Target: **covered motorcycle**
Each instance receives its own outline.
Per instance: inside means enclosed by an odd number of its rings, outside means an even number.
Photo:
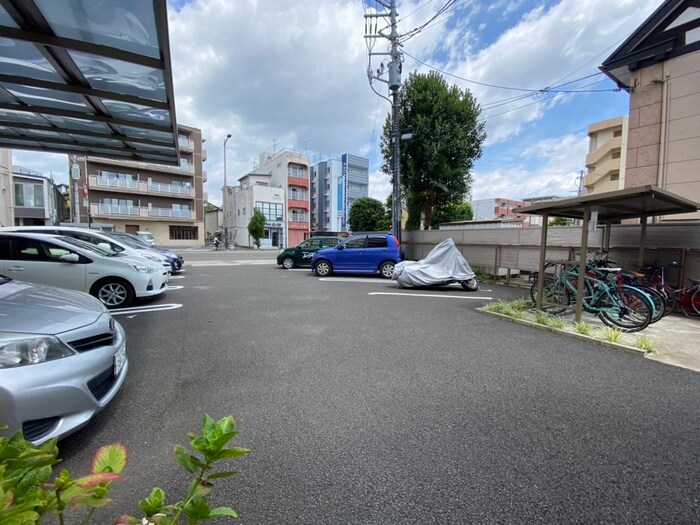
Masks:
[[[445,285],[458,282],[465,289],[469,291],[478,291],[478,284],[475,274],[456,246],[452,238],[448,238],[436,245],[424,259],[417,261],[403,261],[396,264],[392,278],[397,281],[399,287],[416,287]]]

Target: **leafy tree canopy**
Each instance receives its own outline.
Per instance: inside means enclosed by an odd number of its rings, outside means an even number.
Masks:
[[[440,223],[473,220],[473,211],[471,203],[465,202],[459,203],[452,203],[437,207],[433,210],[431,228],[437,227]]]
[[[548,222],[549,226],[567,226],[570,224],[569,220],[563,217],[555,217]]]
[[[431,225],[433,208],[455,202],[462,202],[469,190],[472,182],[471,171],[474,161],[481,156],[483,143],[486,137],[484,123],[478,120],[481,109],[470,91],[460,89],[457,85],[449,86],[442,76],[435,71],[427,74],[411,73],[399,91],[399,128],[402,134],[411,133],[413,137],[400,143],[400,161],[401,189],[407,204],[409,214],[407,228],[412,229],[419,227],[422,211],[427,229]],[[390,114],[385,123],[381,149],[385,160],[382,171],[392,174],[392,124]]]
[[[378,225],[383,227],[383,223],[379,223],[386,217],[386,210],[381,201],[370,197],[362,197],[357,199],[352,203],[349,214],[348,223],[351,231],[380,231]]]
[[[264,234],[265,221],[266,222],[265,216],[262,211],[256,208],[249,222],[248,227],[248,231],[251,236],[254,240],[255,245],[259,248],[260,246],[260,240]]]

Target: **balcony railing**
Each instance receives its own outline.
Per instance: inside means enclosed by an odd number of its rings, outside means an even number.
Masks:
[[[304,200],[290,199],[288,201],[288,208],[300,208],[305,210],[309,210],[309,206],[308,201]]]
[[[116,166],[125,165],[142,168],[160,172],[184,174],[194,175],[195,171],[193,164],[189,163],[182,166],[177,166],[139,161],[120,159],[97,157],[90,157],[91,162],[98,162],[101,164],[118,165]]]
[[[92,217],[105,217],[109,216],[130,217],[138,217],[144,219],[158,219],[165,218],[173,220],[196,220],[196,212],[193,210],[179,210],[175,209],[125,205],[99,204],[95,203],[90,205],[90,209]]]
[[[178,196],[195,198],[195,188],[176,184],[157,183],[130,179],[118,179],[90,175],[89,180],[90,188],[123,191],[133,193]]]

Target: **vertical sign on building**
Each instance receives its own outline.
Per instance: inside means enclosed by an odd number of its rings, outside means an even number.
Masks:
[[[347,194],[348,162],[348,158],[347,154],[343,154],[341,158],[342,166],[342,175],[339,181],[339,190],[342,188],[346,191],[339,191],[339,210],[341,213],[341,231],[347,231],[347,217],[348,213],[347,206]]]

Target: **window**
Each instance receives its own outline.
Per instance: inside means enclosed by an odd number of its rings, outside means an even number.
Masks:
[[[188,226],[170,225],[169,228],[169,236],[170,240],[198,240],[198,226]]]
[[[40,184],[14,183],[14,194],[15,206],[22,207],[44,208],[43,185]]]
[[[384,248],[388,247],[388,243],[385,236],[369,236],[367,242],[367,248]]]
[[[345,248],[364,248],[366,243],[366,237],[362,237],[352,238],[345,243]]]
[[[45,261],[50,260],[45,245],[40,241],[25,239],[11,240],[12,260],[29,261]]]
[[[621,137],[622,135],[622,130],[615,130],[613,133],[613,137]]]
[[[280,203],[262,202],[258,201],[256,204],[256,208],[261,211],[265,216],[266,222],[281,222],[283,219],[283,205]]]

